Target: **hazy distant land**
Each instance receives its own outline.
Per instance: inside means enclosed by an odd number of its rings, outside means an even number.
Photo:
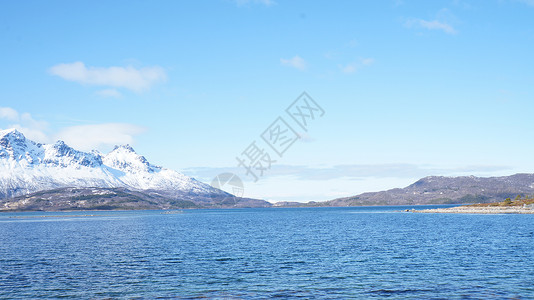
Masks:
[[[77,150],[60,141],[53,144],[41,144],[28,139],[20,132],[14,129],[0,131],[0,211],[52,211],[75,210],[135,210],[158,209],[223,208],[270,207],[335,207],[381,205],[467,204],[496,202],[519,195],[534,195],[534,174],[518,174],[510,176],[484,178],[472,176],[449,177],[439,176],[425,177],[406,187],[377,192],[372,192],[320,202],[282,202],[272,203],[262,199],[240,198],[175,171],[151,164],[146,158],[138,154],[129,145],[117,146],[110,152],[105,154],[98,151],[85,152]]]
[[[460,207],[443,208],[414,211],[414,212],[427,213],[456,213],[479,214],[534,214],[534,198],[528,197],[522,198],[518,195],[514,200],[508,198],[500,202],[477,204],[458,206]]]
[[[503,205],[493,203],[508,198],[514,199],[518,194],[525,195],[533,195],[532,182],[534,182],[534,174],[517,174],[511,176],[483,178],[471,176],[467,177],[426,177],[405,188],[364,194],[321,202],[300,203],[296,202],[278,202],[273,204],[264,200],[247,198],[228,197],[224,195],[215,195],[211,197],[207,194],[176,194],[176,197],[169,196],[168,191],[148,190],[133,190],[125,188],[62,188],[36,192],[17,197],[0,199],[0,206],[2,211],[50,211],[73,210],[132,210],[155,209],[175,209],[273,207],[332,207],[382,205],[409,205],[490,203],[486,205],[463,206],[456,209],[428,211],[433,212],[460,212],[485,211],[499,213],[523,212],[528,214],[530,210],[519,207],[532,205],[531,198],[520,200],[513,200],[511,204]]]

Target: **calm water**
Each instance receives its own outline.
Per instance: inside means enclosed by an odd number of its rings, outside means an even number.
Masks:
[[[163,214],[159,211],[129,212],[85,212],[0,214],[0,298],[53,298],[57,297],[88,298],[220,298],[224,299],[279,298],[366,298],[473,299],[534,298],[534,215],[463,215],[403,213],[395,211],[409,207],[375,207],[369,208],[249,209],[233,210],[188,210],[178,214]]]

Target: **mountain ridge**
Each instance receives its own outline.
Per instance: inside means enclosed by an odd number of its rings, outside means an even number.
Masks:
[[[368,192],[353,196],[338,198],[322,202],[314,202],[305,204],[308,206],[351,206],[374,205],[408,205],[443,204],[486,203],[498,201],[502,201],[506,198],[513,198],[519,194],[526,195],[534,195],[534,174],[526,173],[519,173],[508,176],[487,177],[467,176],[428,176],[420,179],[404,188],[396,188],[384,191],[374,192]]]
[[[37,192],[66,188],[122,188],[131,191],[155,191],[168,198],[173,199],[198,197],[203,202],[208,203],[212,199],[232,197],[232,195],[173,170],[150,164],[146,158],[136,153],[130,145],[117,146],[107,154],[103,154],[97,151],[85,152],[74,149],[62,141],[58,141],[53,144],[45,144],[37,143],[28,139],[20,132],[15,129],[0,130],[0,199],[7,199],[26,195]]]
[[[17,211],[64,211],[87,210],[145,210],[149,209],[156,210],[183,209],[220,208],[246,208],[269,207],[273,206],[268,202],[259,199],[227,197],[216,198],[199,195],[184,195],[180,197],[173,198],[154,190],[131,190],[124,188],[90,188],[68,187],[36,192],[12,198],[0,200],[0,212]]]
[[[64,141],[58,141],[53,144],[40,144],[25,138],[23,134],[14,129],[0,130],[0,210],[54,210],[111,208],[118,209],[218,208],[243,207],[291,207],[391,205],[486,203],[498,201],[518,195],[534,195],[534,174],[516,174],[508,176],[492,177],[460,176],[428,176],[420,179],[406,187],[376,192],[371,192],[319,202],[298,203],[292,202],[280,202],[273,204],[266,201],[248,198],[239,198],[175,171],[151,164],[144,156],[137,154],[130,145],[117,146],[106,155],[95,150],[90,152],[79,151],[69,146]]]

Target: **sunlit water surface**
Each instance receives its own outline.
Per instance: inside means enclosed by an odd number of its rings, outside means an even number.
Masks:
[[[361,207],[353,208],[238,209],[234,210],[185,210],[181,213],[164,214],[160,211],[119,212],[7,213],[0,214],[0,298],[52,298],[56,297],[89,298],[216,298],[228,299],[281,298],[326,299],[352,298],[469,299],[534,298],[534,215],[484,215],[424,214],[401,212],[409,207]]]

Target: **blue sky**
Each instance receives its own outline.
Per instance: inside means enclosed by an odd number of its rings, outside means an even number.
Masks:
[[[208,182],[220,172],[235,172],[245,181],[245,195],[276,201],[326,200],[337,197],[404,186],[425,175],[468,175],[491,176],[534,171],[533,149],[534,79],[534,0],[442,1],[323,1],[215,0],[211,1],[116,1],[112,3],[91,1],[3,1],[0,5],[0,81],[0,128],[17,127],[31,139],[48,143],[61,139],[77,149],[109,151],[114,144],[129,143],[150,161]],[[304,90],[324,109],[325,114],[311,123],[308,132],[298,131],[301,137],[256,183],[237,165],[236,158],[254,141],[261,142],[260,134],[279,116],[286,116],[284,111]]]

